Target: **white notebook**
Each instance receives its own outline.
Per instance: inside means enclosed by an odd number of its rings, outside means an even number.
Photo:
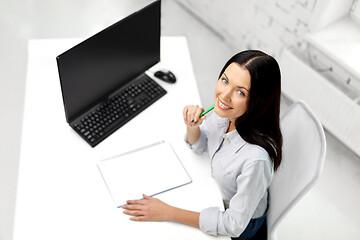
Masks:
[[[117,207],[126,204],[126,200],[141,199],[143,193],[149,196],[153,196],[190,183],[192,180],[175,152],[169,143],[163,141],[146,146],[123,154],[99,161],[98,167],[106,185],[114,202]]]

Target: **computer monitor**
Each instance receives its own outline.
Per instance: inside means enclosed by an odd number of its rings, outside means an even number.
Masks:
[[[161,1],[157,0],[146,7],[132,14],[61,54],[56,58],[57,62],[61,85],[66,118],[67,122],[70,122],[98,103],[105,100],[110,94],[119,89],[140,75],[152,66],[160,61],[160,29]]]

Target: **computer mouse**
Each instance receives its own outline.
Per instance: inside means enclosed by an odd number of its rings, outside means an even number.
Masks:
[[[176,82],[176,78],[174,74],[170,71],[163,70],[159,70],[154,73],[154,76],[168,83],[174,83]]]

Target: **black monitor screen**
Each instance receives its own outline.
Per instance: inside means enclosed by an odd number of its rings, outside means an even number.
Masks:
[[[149,68],[160,61],[160,1],[156,1],[151,4],[116,23],[79,44],[58,56],[57,61],[67,122],[69,122],[84,110],[102,100],[111,93],[128,83],[135,78],[143,73]]]

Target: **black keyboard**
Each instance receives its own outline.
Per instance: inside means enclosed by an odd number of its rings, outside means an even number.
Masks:
[[[93,147],[98,144],[149,106],[166,94],[166,91],[151,78],[144,74],[129,85],[125,87],[105,101],[93,108],[70,124],[75,130],[79,134]]]

